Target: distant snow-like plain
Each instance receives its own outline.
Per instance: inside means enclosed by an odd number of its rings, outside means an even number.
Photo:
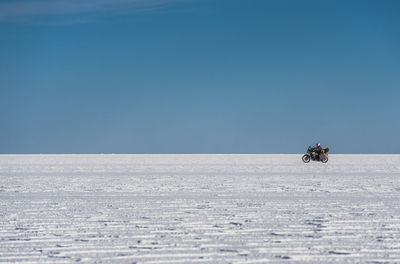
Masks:
[[[0,155],[0,263],[223,263],[400,263],[400,155],[331,155],[328,164],[313,162],[304,165],[300,155]]]

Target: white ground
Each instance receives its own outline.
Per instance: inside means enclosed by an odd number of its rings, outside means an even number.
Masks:
[[[328,164],[315,163],[303,164],[299,155],[0,155],[0,262],[63,263],[262,263],[270,262],[305,263],[400,263],[400,155],[331,155]]]

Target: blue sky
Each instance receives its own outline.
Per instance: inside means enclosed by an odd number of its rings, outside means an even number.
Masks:
[[[330,147],[333,153],[400,153],[400,1],[345,1],[187,0],[93,0],[89,1],[65,0],[0,1],[0,153],[303,153],[308,145],[319,142]]]

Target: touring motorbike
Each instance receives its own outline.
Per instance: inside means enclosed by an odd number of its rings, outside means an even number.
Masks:
[[[312,147],[310,145],[307,151],[307,154],[303,155],[302,159],[304,163],[307,163],[311,161],[309,160],[316,161],[320,161],[323,163],[327,163],[328,161],[328,156],[329,148],[326,148],[322,149],[320,154],[316,153]]]

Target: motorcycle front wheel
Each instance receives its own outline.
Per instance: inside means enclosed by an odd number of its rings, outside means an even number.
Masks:
[[[302,159],[304,163],[308,163],[309,162],[311,158],[310,155],[304,154],[306,155],[303,155]]]
[[[325,158],[320,161],[323,163],[327,163],[328,161],[328,157]]]

